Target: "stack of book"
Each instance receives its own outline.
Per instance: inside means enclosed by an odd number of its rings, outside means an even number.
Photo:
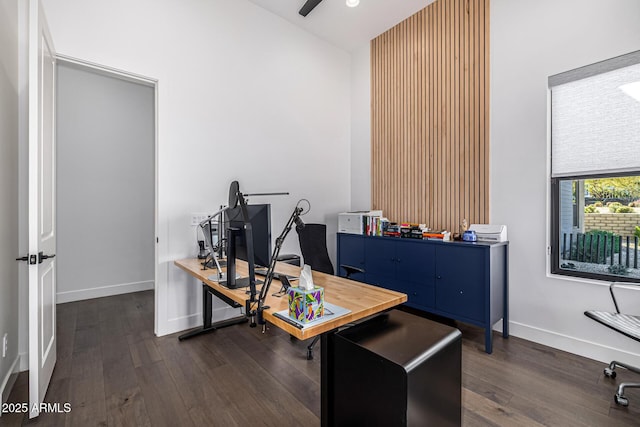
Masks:
[[[382,216],[382,210],[376,210],[374,211],[370,211],[363,215],[363,234],[369,236],[383,236],[383,232],[386,227],[387,229],[388,220]]]
[[[444,230],[440,231],[430,231],[423,233],[423,239],[449,241],[450,239],[450,232],[446,231],[447,230]]]
[[[385,236],[392,237],[400,237],[401,235],[401,227],[399,224],[395,223],[389,223],[383,231],[383,235]]]
[[[424,224],[408,223],[390,223],[388,219],[383,216],[382,210],[365,211],[347,212],[338,215],[338,232],[342,233],[359,234],[370,236],[379,236],[396,237],[418,239],[427,239],[450,240],[450,233],[446,231],[438,231],[432,230]]]
[[[444,237],[444,232],[440,231],[429,231],[423,233],[423,238],[428,239],[443,239]]]

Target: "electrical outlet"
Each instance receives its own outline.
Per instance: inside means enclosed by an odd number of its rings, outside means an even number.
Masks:
[[[211,215],[200,213],[192,213],[191,216],[191,224],[192,226],[196,226],[209,217]]]
[[[5,333],[3,337],[2,352],[2,357],[5,358],[7,354],[8,350],[8,333]]]

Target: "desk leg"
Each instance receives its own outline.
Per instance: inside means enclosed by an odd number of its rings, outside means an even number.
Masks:
[[[191,331],[177,337],[180,341],[225,327],[241,323],[247,322],[248,319],[244,315],[218,322],[212,324],[212,298],[214,294],[216,294],[214,290],[204,283],[203,284],[203,304],[202,308],[203,318],[203,327]]]

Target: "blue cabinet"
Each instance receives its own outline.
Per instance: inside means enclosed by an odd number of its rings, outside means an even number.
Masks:
[[[433,247],[422,245],[420,241],[400,241],[400,239],[363,239],[365,250],[365,282],[381,286],[407,294],[409,299],[407,305],[417,308],[433,307],[434,301],[434,289],[435,253]]]
[[[340,241],[339,241],[337,249],[338,267],[336,274],[346,278],[347,272],[343,266],[353,267],[361,270],[365,270],[365,263],[364,240],[358,235],[339,234]],[[366,282],[365,275],[362,273],[355,273],[350,276],[350,279],[362,282]]]
[[[491,244],[459,242],[449,242],[365,236],[338,233],[338,264],[354,265],[365,270],[364,274],[360,274],[352,279],[406,293],[408,297],[406,305],[415,308],[485,328],[485,350],[490,354],[492,350],[492,326],[502,319],[503,336],[508,338],[508,242]],[[346,276],[342,270],[339,275]]]
[[[480,250],[471,250],[464,248],[443,246],[438,248],[438,260],[436,272],[436,296],[437,306],[440,311],[447,313],[452,317],[462,318],[469,321],[482,322],[484,318],[484,304],[480,303],[484,300],[485,288],[483,284],[485,276],[485,267],[487,263],[485,259],[486,251]]]

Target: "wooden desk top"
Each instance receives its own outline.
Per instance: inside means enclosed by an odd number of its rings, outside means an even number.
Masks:
[[[274,313],[288,309],[288,301],[286,296],[275,298],[272,294],[280,290],[281,284],[279,280],[273,280],[264,305],[271,307],[263,312],[265,320],[301,340],[310,338],[378,313],[408,301],[406,294],[350,280],[340,277],[313,271],[313,278],[316,285],[324,287],[325,291],[325,301],[349,309],[350,313],[322,323],[300,329],[275,316]],[[215,269],[203,270],[200,260],[194,258],[174,261],[175,265],[212,288],[244,306],[249,297],[246,292],[248,288],[230,290],[207,278],[216,273]],[[300,268],[286,263],[277,263],[276,272],[299,276]],[[238,261],[237,270],[240,275],[247,276],[247,267],[245,262]],[[261,285],[257,285],[258,294]],[[259,281],[264,279],[258,275]]]

